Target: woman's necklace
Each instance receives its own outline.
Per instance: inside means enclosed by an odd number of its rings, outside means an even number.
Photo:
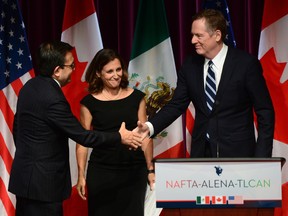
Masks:
[[[111,97],[107,90],[105,89],[102,90],[103,96],[108,100],[116,100],[120,97],[122,90],[122,88],[119,88],[118,93],[114,96]]]

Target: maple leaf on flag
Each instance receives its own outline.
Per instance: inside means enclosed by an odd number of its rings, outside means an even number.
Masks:
[[[71,83],[62,88],[69,103],[70,103],[71,109],[74,115],[78,118],[79,118],[80,114],[80,100],[88,93],[86,90],[88,86],[88,85],[85,81],[81,81],[86,67],[88,63],[89,62],[79,62],[77,54],[75,50],[75,48],[72,53],[73,53],[75,65],[75,70],[72,74],[71,79]]]
[[[63,91],[69,103],[70,103],[73,114],[79,119],[80,115],[80,100],[88,93],[87,89],[88,85],[85,81],[85,74],[88,66],[97,52],[103,48],[102,40],[98,23],[98,20],[93,0],[66,0],[65,8],[62,31],[61,40],[70,44],[76,48],[73,51],[74,60],[76,68],[71,77],[71,83],[64,87]],[[71,180],[73,185],[71,197],[63,202],[64,215],[70,216],[87,215],[87,201],[82,200],[79,196],[75,186],[77,182],[77,166],[75,148],[76,143],[69,138]]]
[[[288,45],[287,40],[288,34],[288,30],[287,26],[288,22],[288,2],[280,0],[265,0],[263,12],[261,33],[260,37],[258,57],[259,58],[263,68],[263,73],[272,99],[275,112],[275,126],[272,157],[282,157],[287,159],[288,151],[288,136],[286,123],[288,119],[287,111],[288,107],[287,100],[288,102],[288,81],[287,83],[288,75]],[[286,161],[282,168],[282,208],[275,208],[274,213],[275,216],[279,216],[288,215],[288,207],[287,203],[288,195],[288,165]]]
[[[275,127],[274,138],[282,142],[288,143],[288,134],[286,131],[286,127],[288,116],[288,111],[287,113],[288,106],[283,103],[284,101],[288,101],[288,82],[283,83],[279,83],[280,79],[283,73],[286,63],[277,63],[275,53],[273,49],[270,49],[260,60],[263,68],[267,71],[264,75],[273,103],[275,111]]]

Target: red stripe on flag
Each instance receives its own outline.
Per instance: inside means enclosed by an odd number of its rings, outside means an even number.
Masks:
[[[95,12],[96,12],[95,7],[93,2],[89,0],[90,1],[84,0],[66,0],[65,11],[62,29],[62,31],[64,31],[74,25],[87,17]]]
[[[186,135],[185,139],[186,145],[186,158],[190,157],[191,149],[192,132],[194,127],[194,123],[195,121],[193,115],[194,110],[195,110],[193,105],[191,102],[186,111],[186,116],[185,120],[186,128]]]
[[[14,114],[7,100],[5,95],[4,95],[3,91],[0,91],[0,102],[1,100],[0,106],[0,110],[2,110],[4,117],[8,126],[11,132],[12,130],[13,124]]]
[[[15,215],[15,209],[8,195],[8,193],[4,183],[1,177],[0,180],[0,198],[7,213],[7,215]]]
[[[18,96],[21,88],[23,87],[23,84],[21,80],[19,79],[16,80],[11,83],[11,85],[16,95]]]
[[[31,77],[31,78],[35,77],[35,73],[33,67],[29,72],[29,73]]]
[[[194,119],[190,110],[188,109],[186,112],[186,127],[190,134],[192,134],[192,130],[194,126]]]
[[[4,52],[1,51],[0,64],[4,67],[1,71],[2,75],[1,78],[6,76],[6,80],[1,81],[0,101],[1,119],[0,129],[1,133],[0,138],[0,156],[2,157],[4,165],[1,162],[0,191],[0,200],[3,204],[0,209],[0,215],[5,215],[10,216],[15,215],[14,201],[14,195],[8,193],[6,186],[8,185],[9,174],[11,169],[15,150],[12,133],[15,108],[19,92],[25,82],[32,76],[33,72],[31,58],[27,42],[25,30],[22,20],[21,11],[16,0],[10,0],[5,3],[1,3],[1,12],[7,16],[2,16],[0,20],[2,28],[9,29],[14,32],[13,37],[10,37],[8,30],[0,32],[2,41],[1,42],[4,48]],[[10,64],[5,62],[8,58],[12,62],[20,62],[17,64]],[[9,49],[5,47],[9,44],[14,49]],[[15,18],[12,26],[11,24],[11,17]],[[26,73],[29,71],[30,76]],[[20,68],[18,64],[22,66]],[[22,54],[19,53],[21,50]]]
[[[12,167],[13,158],[9,151],[5,142],[3,138],[2,134],[0,134],[0,155],[3,159],[4,163],[6,167],[7,173],[8,171],[9,175]]]

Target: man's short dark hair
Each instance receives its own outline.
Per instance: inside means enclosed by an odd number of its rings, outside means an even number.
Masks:
[[[54,41],[52,42],[45,42],[41,44],[38,50],[37,57],[37,62],[39,73],[42,75],[51,77],[53,75],[54,69],[58,66],[60,66],[65,64],[65,57],[67,53],[68,52],[72,52],[73,48],[70,44],[60,41]]]

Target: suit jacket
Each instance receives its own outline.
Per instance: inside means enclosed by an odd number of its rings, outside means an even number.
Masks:
[[[237,49],[229,48],[224,62],[223,69],[212,112],[209,114],[205,99],[203,70],[205,58],[198,55],[188,57],[184,62],[178,75],[177,86],[172,100],[153,118],[148,120],[154,125],[155,135],[172,123],[175,119],[185,112],[191,100],[195,108],[195,121],[192,136],[191,157],[205,157],[205,150],[206,134],[209,129],[210,140],[209,145],[211,151],[212,157],[216,157],[218,152],[220,157],[271,157],[274,128],[274,111],[272,103],[262,72],[261,64],[257,58]],[[258,137],[256,141],[254,130],[254,120],[253,111],[255,111],[257,117]]]
[[[9,191],[18,196],[38,200],[52,202],[61,201],[69,197],[71,192],[71,182],[69,160],[69,154],[68,137],[73,140],[88,147],[111,145],[115,145],[122,141],[119,132],[109,133],[90,131],[85,130],[71,112],[70,106],[57,83],[50,77],[37,76],[27,82],[21,90],[19,94],[14,122],[13,134],[16,147],[15,155],[10,176],[9,187]]]

